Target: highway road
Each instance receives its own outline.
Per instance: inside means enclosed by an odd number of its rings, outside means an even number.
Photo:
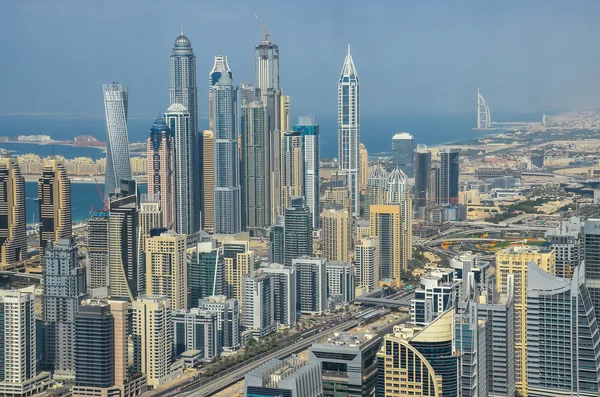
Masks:
[[[355,320],[350,320],[333,327],[326,333],[317,333],[317,334],[270,354],[256,361],[251,362],[231,372],[217,378],[218,379],[211,378],[209,383],[200,382],[188,388],[184,387],[177,395],[182,396],[207,397],[225,388],[243,378],[246,373],[266,362],[272,359],[283,358],[308,348],[311,345],[328,334],[349,329],[356,326],[360,323]],[[168,393],[161,393],[161,395],[167,395]]]

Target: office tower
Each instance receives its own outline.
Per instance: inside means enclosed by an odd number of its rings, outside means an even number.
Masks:
[[[114,324],[109,304],[102,301],[83,301],[75,317],[74,359],[75,363],[75,385],[85,387],[108,388],[114,385]]]
[[[215,148],[214,133],[210,130],[204,130],[202,135],[203,143],[203,168],[204,172],[203,193],[203,202],[204,204],[202,216],[202,229],[208,232],[214,232],[214,209],[215,211],[214,200],[215,174],[214,150]]]
[[[600,308],[600,255],[597,253],[600,252],[600,219],[586,219],[583,230],[583,259],[586,265],[586,270],[585,275],[586,281],[594,308]],[[600,309],[595,310],[600,314]]]
[[[162,213],[160,196],[156,194],[140,194],[139,211],[139,225],[141,240],[141,247],[145,247],[145,243],[147,238],[151,237],[153,230],[167,228],[163,223],[163,218]]]
[[[312,216],[309,209],[306,205],[305,197],[294,197],[290,199],[290,207],[286,208],[285,214],[284,241],[284,264],[291,264],[292,260],[304,255],[311,256],[313,252],[312,235]]]
[[[90,290],[108,287],[109,283],[109,212],[105,211],[96,211],[88,221],[87,248],[87,264],[88,262],[87,275],[88,279],[87,284]]]
[[[272,43],[269,39],[269,33],[264,31],[263,39],[260,45],[255,46],[255,81],[257,100],[261,101],[266,108],[267,120],[267,132],[269,143],[269,163],[270,196],[266,196],[270,201],[269,210],[270,208],[270,225],[274,220],[276,215],[282,215],[284,209],[281,204],[281,141],[280,116],[281,92],[279,84],[279,51],[278,46]]]
[[[285,237],[285,218],[282,216],[277,216],[275,224],[271,226],[269,233],[269,261],[271,262],[283,264],[285,261],[285,247],[284,243]]]
[[[532,261],[538,265],[541,269],[553,275],[555,274],[555,252],[546,248],[519,246],[513,246],[497,252],[496,257],[496,290],[502,294],[507,294],[509,286],[508,275],[514,275],[514,299],[515,347],[515,379],[517,391],[526,396],[527,386],[527,296],[528,274],[528,263]]]
[[[414,325],[423,326],[429,324],[446,311],[454,307],[458,300],[460,292],[461,281],[455,279],[455,274],[451,268],[438,268],[420,277],[420,286],[415,291],[415,297],[411,301],[411,321]]]
[[[320,168],[319,164],[320,154],[320,140],[319,125],[315,123],[313,116],[299,117],[299,123],[292,129],[302,137],[304,171],[303,194],[306,199],[307,205],[311,212],[312,218],[313,229],[318,229],[320,220],[320,176],[319,172]]]
[[[411,393],[416,396],[458,396],[458,381],[457,377],[458,361],[458,356],[453,354],[453,336],[454,310],[449,310],[433,322],[421,330],[410,328],[400,329],[398,333],[386,335],[381,348],[377,354],[378,362],[378,372],[377,395],[382,396],[405,395]],[[401,377],[402,381],[395,381]]]
[[[0,352],[0,360],[2,364],[0,374],[0,394],[15,396],[27,396],[39,393],[50,385],[50,372],[37,372],[36,337],[35,294],[35,289],[33,285],[25,288],[6,290],[0,290],[0,313],[2,313],[2,321],[0,325],[0,338],[2,345]]]
[[[228,287],[227,297],[238,299],[241,305],[243,296],[242,291],[242,276],[254,270],[254,255],[253,251],[249,250],[249,243],[246,241],[236,241],[235,240],[223,242],[223,254],[225,265],[226,282]]]
[[[0,158],[0,265],[2,269],[15,270],[18,263],[22,265],[24,260],[27,259],[27,246],[25,200],[25,189],[24,178],[22,175],[16,159],[8,155]]]
[[[218,356],[217,315],[213,312],[197,308],[193,308],[189,310],[178,310],[172,312],[174,334],[173,339],[174,357],[180,357],[183,352],[190,350],[194,350],[198,351],[202,360],[211,361]]]
[[[256,91],[252,83],[241,83],[240,86],[240,97],[241,101],[240,106],[242,106],[250,104],[256,101],[257,101],[256,95]],[[260,101],[260,99],[257,100]]]
[[[275,321],[282,325],[285,325],[289,328],[293,328],[296,323],[296,273],[293,266],[283,265],[279,263],[271,263],[260,268],[264,273],[271,274],[274,285],[274,313]]]
[[[408,262],[412,257],[412,246],[413,242],[412,229],[412,217],[413,213],[412,202],[410,194],[410,187],[408,184],[406,175],[400,169],[394,169],[388,176],[387,188],[385,194],[385,202],[386,206],[399,207],[400,215],[399,219],[400,223],[398,229],[389,229],[391,230],[398,231],[398,235],[395,234],[390,237],[395,239],[399,244],[397,248],[400,256],[400,273],[396,272],[392,273],[397,280],[403,272],[407,271]],[[384,218],[378,226],[384,229],[389,226]],[[383,253],[385,249],[385,244],[380,243],[381,252]]]
[[[441,184],[441,169],[438,163],[432,166],[430,171],[429,192],[430,192],[429,203],[436,204],[440,204]]]
[[[365,211],[367,215],[370,213],[370,207],[374,205],[380,205],[385,203],[385,193],[387,186],[388,174],[380,164],[377,163],[367,178]]]
[[[373,205],[370,209],[370,222],[371,230],[370,237],[378,241],[379,253],[380,279],[393,281],[396,285],[400,285],[402,273],[406,271],[408,263],[412,256],[412,227],[410,219],[406,219],[403,215],[403,206],[395,204],[393,205]]]
[[[71,183],[66,173],[63,163],[55,158],[44,159],[44,166],[41,177],[38,182],[38,194],[40,221],[40,228],[39,232],[40,240],[40,262],[42,259],[48,242],[56,243],[59,238],[70,237],[72,233],[71,198]]]
[[[477,94],[478,98],[477,113],[477,129],[491,129],[491,118],[490,109],[487,103],[481,94],[478,86]]]
[[[187,207],[189,215],[185,228],[192,230],[188,233],[178,226],[177,233],[190,234],[199,230],[201,224],[202,196],[203,171],[202,166],[202,141],[198,132],[196,66],[196,61],[191,44],[188,38],[181,31],[181,35],[176,38],[170,60],[170,106],[177,104],[184,106],[173,111],[186,113],[189,118],[184,128],[182,124],[176,127],[186,131],[176,131],[171,122],[167,119],[167,123],[175,139],[176,150],[179,154],[176,158],[176,172],[175,177],[180,180],[176,184],[176,196],[178,200],[182,200],[184,191],[180,185],[184,180],[189,194],[184,201],[183,206]],[[182,171],[183,164],[187,165],[187,172]],[[176,212],[176,217],[182,214]],[[185,121],[185,117],[181,122]]]
[[[360,174],[360,189],[363,194],[366,192],[367,182],[369,174],[368,153],[366,146],[362,143],[360,143],[359,148],[359,152]]]
[[[209,130],[214,131],[214,121],[215,117],[214,110],[214,95],[213,88],[219,81],[223,77],[227,77],[232,80],[232,73],[228,65],[227,58],[221,54],[215,57],[213,67],[209,74],[209,107],[208,111],[209,117]]]
[[[458,368],[459,374],[460,396],[471,397],[488,396],[487,346],[486,341],[488,324],[485,320],[476,318],[475,311],[470,310],[468,303],[461,305],[464,302],[461,302],[455,313],[455,354],[460,356]]]
[[[571,217],[564,223],[561,221],[560,225],[554,229],[546,231],[545,236],[546,240],[550,243],[550,247],[556,252],[556,276],[563,278],[571,278],[574,268],[579,265],[583,257],[583,231],[584,221],[577,217]]]
[[[441,160],[440,176],[439,197],[439,204],[454,204],[458,203],[459,181],[459,151],[452,149],[448,149],[440,152]]]
[[[119,185],[122,179],[130,180],[132,178],[131,171],[127,124],[128,114],[128,87],[119,83],[103,84],[105,112],[106,118],[107,133],[105,185],[104,198],[106,202],[109,197]]]
[[[322,201],[321,205],[323,208],[329,205],[340,205],[350,213],[352,212],[352,202],[350,196],[350,194],[345,185],[332,187],[330,183],[330,187],[325,190]],[[320,213],[319,216],[320,219]]]
[[[217,318],[217,339],[219,351],[232,351],[236,350],[241,346],[240,313],[239,301],[235,299],[228,299],[222,294],[217,296],[211,296],[200,300],[198,304],[199,308],[216,314]]]
[[[146,391],[146,377],[129,373],[128,334],[128,326],[129,306],[128,302],[91,299],[83,301],[75,318],[75,342],[74,346],[75,362],[75,380],[73,388],[73,396],[77,397],[125,395],[134,397]]]
[[[233,85],[230,72],[221,75],[219,79],[212,87],[213,102],[214,150],[214,232],[222,234],[235,234],[241,232],[241,201],[237,120],[237,105],[238,89]]]
[[[415,184],[415,203],[417,218],[422,220],[426,220],[426,211],[430,196],[431,164],[431,153],[424,144],[419,144],[414,154]]]
[[[414,177],[414,137],[410,134],[405,132],[394,134],[392,141],[393,167],[401,170],[410,178]]]
[[[527,312],[527,368],[528,396],[535,397],[558,395],[597,396],[600,392],[600,332],[588,289],[585,283],[585,261],[574,269],[572,280],[560,278],[547,273],[534,263],[529,262],[528,267]]]
[[[323,257],[333,261],[350,262],[352,249],[353,235],[353,224],[351,216],[348,211],[339,206],[327,206],[323,210],[321,215],[323,246]]]
[[[277,323],[275,319],[275,281],[271,274],[263,272],[262,270],[257,270],[247,274],[242,277],[243,287],[243,294],[241,322],[245,329],[244,333],[256,338],[263,337],[277,331]]]
[[[108,223],[109,231],[108,238],[109,288],[110,296],[114,298],[124,298],[132,301],[145,286],[145,263],[139,263],[140,256],[143,249],[140,245],[139,215],[137,205],[137,191],[133,191],[123,191],[111,199]]]
[[[271,187],[269,170],[270,158],[270,143],[268,131],[267,109],[263,104],[255,102],[242,106],[241,111],[242,164],[241,170],[242,178],[242,199],[244,211],[243,217],[244,228],[254,234],[260,234],[262,230],[272,224],[271,209]]]
[[[336,261],[328,261],[326,264],[327,290],[327,296],[331,303],[335,305],[340,305],[349,303],[353,301],[355,297],[355,270],[353,264]]]
[[[326,311],[327,305],[327,284],[326,261],[320,258],[302,257],[292,260],[292,262],[296,272],[296,284],[297,290],[296,294],[297,304],[296,310],[304,314],[314,314],[319,315]]]
[[[156,387],[167,382],[182,373],[182,368],[172,362],[173,346],[173,323],[169,297],[161,296],[141,295],[132,303],[133,317],[132,337],[134,348],[134,371],[147,375],[147,382],[149,386]]]
[[[322,372],[323,388],[324,395],[328,396],[340,394],[348,396],[374,396],[377,382],[377,370],[376,355],[382,343],[382,338],[375,334],[341,332],[335,334],[325,342],[312,344],[308,351],[308,361],[312,364],[320,364]]]
[[[187,309],[187,275],[186,236],[172,231],[168,231],[147,239],[145,252],[146,260],[146,290],[148,295],[166,296],[171,299],[170,307],[174,310]]]
[[[165,118],[170,130],[174,137],[175,149],[175,229],[178,233],[185,234],[192,234],[197,231],[196,224],[197,220],[195,214],[196,175],[197,168],[195,163],[196,159],[194,156],[194,140],[193,130],[190,129],[191,123],[190,114],[185,106],[178,103],[175,103],[168,108]]]
[[[379,267],[378,239],[364,237],[356,243],[354,260],[356,267],[356,286],[362,289],[363,293],[367,293],[377,288],[379,283],[379,276],[380,272]]]
[[[43,279],[44,290],[43,297],[43,311],[45,330],[45,367],[52,371],[55,376],[73,377],[75,369],[74,364],[73,344],[75,335],[75,315],[78,311],[79,304],[86,294],[86,287],[85,268],[78,264],[78,252],[74,237],[60,238],[55,245],[48,243],[45,252],[44,260]]]
[[[321,373],[321,366],[316,363],[311,363],[298,359],[295,355],[290,358],[284,360],[274,359],[267,362],[252,370],[245,375],[244,381],[245,395],[248,396],[263,395],[274,396],[288,396],[319,397],[323,396],[323,383]]]
[[[197,307],[199,300],[210,296],[223,294],[225,285],[225,268],[222,250],[218,249],[212,242],[198,242],[191,252],[188,249],[187,270],[187,290],[189,291],[188,308]]]
[[[280,124],[279,131],[283,132],[291,130],[291,100],[290,96],[281,95],[280,100]]]
[[[338,158],[340,169],[346,171],[347,179],[347,184],[352,201],[352,215],[359,216],[360,200],[360,192],[359,147],[360,140],[359,97],[359,81],[350,51],[350,47],[348,44],[348,53],[345,59],[338,85]]]
[[[162,210],[162,225],[167,228],[172,229],[175,227],[175,208],[176,204],[175,189],[175,158],[176,158],[174,138],[164,119],[158,118],[153,124],[150,130],[150,136],[147,141],[147,161],[148,183],[148,193],[158,195],[160,199],[160,206]]]
[[[303,139],[299,131],[285,131],[282,143],[282,192],[283,205],[287,208],[289,204],[290,197],[299,196],[304,196],[304,184],[305,176]]]

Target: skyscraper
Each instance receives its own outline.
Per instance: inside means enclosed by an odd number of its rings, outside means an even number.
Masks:
[[[298,123],[292,129],[302,137],[304,171],[303,194],[306,199],[307,205],[312,215],[312,224],[314,229],[319,228],[320,222],[320,176],[319,172],[320,146],[320,140],[319,125],[315,123],[313,116],[299,117]]]
[[[239,300],[235,299],[228,299],[222,295],[208,297],[199,301],[199,308],[205,310],[215,313],[217,317],[217,331],[218,347],[219,351],[233,351],[238,349],[241,345],[240,316]]]
[[[586,283],[588,287],[591,299],[596,312],[600,314],[600,255],[598,254],[600,251],[600,219],[587,219],[585,222],[583,232],[583,259],[586,265],[585,271]]]
[[[189,120],[185,130],[185,140],[182,131],[175,131],[171,123],[167,120],[172,133],[175,137],[176,150],[182,153],[186,159],[178,158],[177,161],[188,161],[189,171],[180,176],[186,181],[189,192],[189,203],[186,199],[185,205],[189,207],[189,228],[194,232],[200,229],[202,202],[202,178],[203,172],[202,165],[202,140],[198,133],[196,66],[196,59],[194,55],[190,40],[182,32],[175,40],[172,54],[170,58],[170,105],[179,104],[186,108],[185,113],[189,113]],[[176,178],[180,178],[177,173],[183,172],[180,168],[183,163],[177,163]],[[178,228],[178,233],[190,233]],[[181,191],[176,189],[176,194],[179,199]],[[183,125],[178,127],[183,129]]]
[[[209,130],[214,131],[214,97],[213,88],[219,81],[223,77],[227,77],[232,81],[232,73],[228,65],[227,58],[221,54],[215,57],[214,64],[209,74],[209,110],[208,108],[209,116]]]
[[[44,160],[44,166],[41,177],[38,182],[38,193],[40,220],[40,262],[42,259],[48,242],[56,243],[59,238],[68,237],[72,236],[71,195],[71,183],[66,173],[63,163],[55,158]]]
[[[285,261],[285,220],[284,216],[278,216],[275,223],[271,227],[269,233],[269,261],[271,262],[283,264]]]
[[[414,175],[414,137],[410,134],[405,132],[394,134],[392,139],[393,167],[402,170],[411,179]]]
[[[227,293],[228,297],[237,299],[241,305],[243,300],[242,287],[242,276],[254,270],[254,255],[253,251],[249,250],[249,241],[228,241],[223,243],[223,254],[225,265],[226,282],[229,289]]]
[[[75,315],[78,311],[79,305],[86,293],[85,268],[78,265],[78,252],[74,237],[60,238],[55,245],[48,243],[45,252],[43,274],[44,281],[43,304],[43,310],[45,329],[45,367],[53,372],[54,376],[62,376],[71,378],[75,376],[74,354],[73,350],[75,334]]]
[[[175,208],[176,204],[175,191],[175,142],[172,134],[164,119],[158,118],[153,124],[150,130],[150,136],[147,141],[147,155],[148,193],[159,195],[162,214],[162,225],[167,228],[171,229],[175,227]]]
[[[359,146],[360,180],[360,188],[363,193],[366,191],[367,182],[369,174],[368,157],[368,152],[366,146],[361,142]]]
[[[264,104],[254,102],[243,106],[241,111],[242,165],[242,186],[243,220],[244,228],[254,234],[260,234],[261,230],[272,224],[271,215],[271,187],[269,171],[270,157],[270,143],[268,131],[267,110]]]
[[[439,191],[439,204],[454,204],[458,203],[459,183],[459,151],[452,149],[448,149],[440,152],[441,160],[440,182]]]
[[[291,100],[290,96],[282,95],[280,98],[280,125],[279,129],[282,133],[291,129]]]
[[[304,314],[320,315],[327,310],[327,284],[326,261],[322,258],[315,258],[304,256],[293,260],[292,264],[295,269],[296,275],[296,299],[297,303],[296,310]]]
[[[304,255],[308,256],[312,256],[313,249],[312,236],[312,217],[310,211],[306,205],[305,197],[294,197],[290,199],[290,206],[285,210],[284,247],[284,258],[287,265],[291,264],[292,260]]]
[[[197,307],[199,300],[210,296],[226,294],[225,285],[225,267],[222,249],[216,247],[211,240],[210,242],[199,242],[191,251],[188,251],[187,274],[187,290],[189,291],[188,308]]]
[[[281,90],[279,84],[279,51],[278,46],[272,43],[269,39],[269,34],[265,28],[263,31],[264,35],[261,44],[255,47],[255,83],[257,99],[261,101],[266,108],[267,118],[267,131],[269,143],[269,166],[270,196],[270,205],[269,224],[273,223],[276,215],[281,215],[284,210],[281,203],[281,148],[280,115]]]
[[[212,233],[214,230],[214,213],[215,209],[214,202],[215,172],[215,164],[214,159],[215,155],[214,151],[215,147],[214,133],[210,130],[204,130],[202,135],[203,147],[203,168],[204,172],[203,191],[203,202],[204,204],[202,216],[202,230]]]
[[[111,297],[125,298],[131,301],[142,291],[145,284],[145,267],[139,261],[142,249],[140,246],[138,201],[137,196],[137,189],[131,192],[126,190],[111,198],[108,224],[109,230],[108,250],[109,276],[109,291]]]
[[[2,364],[0,374],[0,391],[3,395],[22,396],[36,395],[50,385],[50,372],[37,372],[35,297],[35,289],[33,285],[25,288],[5,290],[0,290],[0,313],[2,313],[2,320],[0,324],[0,338],[2,345],[0,352],[0,360]]]
[[[529,397],[540,397],[556,395],[597,396],[600,392],[600,332],[595,312],[585,281],[585,262],[574,269],[572,280],[557,277],[547,273],[534,263],[529,262],[528,266],[527,309],[527,384]]]
[[[326,265],[327,283],[327,294],[330,304],[339,305],[350,303],[355,299],[355,273],[353,264],[336,261],[328,261]]]
[[[329,260],[335,261],[350,262],[351,253],[353,249],[352,245],[353,241],[353,235],[352,218],[347,210],[339,206],[327,206],[324,208],[321,216],[322,218],[323,257]]]
[[[231,77],[231,72],[221,74],[221,75],[211,88],[213,104],[214,158],[214,231],[220,234],[235,234],[241,232],[242,228],[241,213],[241,194],[239,164],[238,135],[237,122],[237,105],[238,89],[233,84]]]
[[[377,288],[379,281],[379,273],[380,275],[379,264],[378,241],[379,240],[370,238],[363,238],[355,245],[355,254],[354,258],[356,267],[356,286],[363,289],[364,292],[367,293]]]
[[[295,196],[304,196],[304,182],[305,178],[304,157],[304,152],[302,138],[299,132],[293,131],[285,131],[282,141],[282,198],[284,207],[289,206],[289,198]]]
[[[275,320],[275,277],[259,269],[246,274],[242,278],[243,290],[242,313],[241,321],[246,330],[245,333],[248,333],[254,337],[263,337],[277,331],[277,324]]]
[[[88,246],[87,257],[87,262],[88,266],[87,270],[88,286],[90,290],[100,288],[106,288],[109,284],[109,212],[103,211],[96,211],[88,221],[87,248]]]
[[[338,160],[340,169],[346,171],[347,175],[347,184],[352,201],[352,215],[356,216],[360,215],[360,183],[359,179],[360,175],[359,153],[360,133],[359,90],[359,80],[350,51],[350,45],[348,45],[348,53],[345,59],[338,85]]]
[[[0,158],[0,265],[3,270],[16,270],[18,264],[23,267],[23,262],[27,257],[27,246],[25,201],[25,188],[24,179],[22,175],[16,159],[8,155]]]
[[[430,195],[429,192],[430,188],[431,168],[431,153],[424,144],[419,144],[414,154],[415,185],[415,203],[417,218],[420,219],[426,219],[426,210]]]
[[[385,192],[387,185],[387,173],[381,164],[376,164],[370,174],[367,180],[365,204],[366,215],[369,215],[371,206],[384,204],[385,200]]]
[[[294,267],[290,265],[284,265],[277,263],[272,263],[260,268],[264,273],[271,274],[274,285],[274,313],[275,321],[292,329],[296,322],[296,295],[297,291],[296,282],[296,273]]]
[[[185,235],[177,234],[173,231],[163,232],[160,236],[149,237],[146,241],[145,255],[146,259],[146,291],[148,295],[165,296],[170,298],[171,302],[170,307],[175,310],[187,309],[187,270],[186,239]]]
[[[190,350],[196,350],[200,352],[200,356],[202,360],[211,361],[217,357],[218,351],[217,313],[195,307],[189,310],[175,310],[172,314],[173,320],[174,336],[173,345],[174,349],[173,353],[175,357],[180,357],[183,352]]]
[[[119,83],[103,84],[105,111],[106,117],[107,135],[105,185],[104,197],[106,202],[109,197],[119,185],[122,179],[131,180],[131,169],[127,126],[128,110],[128,87]]]
[[[195,174],[196,170],[195,166],[194,147],[195,139],[191,128],[191,121],[190,114],[185,106],[178,103],[175,103],[169,107],[165,116],[166,121],[174,138],[175,146],[175,229],[178,233],[185,234],[192,234],[197,231],[196,226],[197,220],[195,216],[195,199],[196,189],[194,185],[196,183]]]

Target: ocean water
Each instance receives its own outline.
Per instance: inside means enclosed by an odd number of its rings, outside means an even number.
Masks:
[[[412,113],[375,117],[363,115],[361,121],[361,139],[371,155],[390,152],[392,136],[398,132],[410,132],[415,138],[415,144],[422,143],[430,146],[470,139],[484,136],[495,131],[477,131],[473,129],[476,123],[476,115],[474,111],[423,114],[425,113]],[[46,134],[57,140],[69,140],[78,135],[91,135],[101,140],[105,140],[105,123],[103,118],[68,118],[12,116],[0,116],[0,136],[12,136],[24,134]],[[72,212],[74,223],[89,218],[90,210],[102,208],[102,202],[95,183],[72,183]],[[35,153],[44,156],[55,154],[70,158],[84,156],[96,159],[105,156],[101,150],[94,148],[77,148],[69,146],[36,145],[28,144],[9,144],[8,148],[16,154]],[[337,118],[330,115],[323,117],[316,115],[314,121],[320,125],[321,143],[321,156],[331,158],[337,156]],[[540,121],[544,112],[502,112],[492,113],[492,120],[498,122],[525,122]],[[130,142],[145,140],[155,117],[130,119],[128,124]],[[38,202],[33,199],[37,197],[37,182],[26,182],[27,210],[27,222],[31,223],[32,219],[39,220]],[[139,185],[142,193],[147,189],[146,185]],[[206,128],[203,124],[207,120],[200,120],[200,128]]]

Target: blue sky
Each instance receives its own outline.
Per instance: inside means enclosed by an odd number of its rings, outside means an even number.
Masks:
[[[336,117],[336,86],[348,43],[352,44],[352,52],[361,81],[361,110],[364,118],[431,111],[474,110],[477,85],[494,110],[558,110],[600,105],[600,54],[598,50],[600,2],[594,1],[357,1],[353,0],[251,1],[144,1],[140,0],[68,1],[21,1],[3,1],[0,50],[3,56],[0,65],[0,115],[15,113],[38,114],[81,114],[103,117],[102,83],[121,81],[130,87],[130,116],[149,117],[163,112],[168,105],[169,55],[182,24],[197,57],[200,117],[206,116],[208,75],[215,55],[222,51],[227,56],[237,83],[253,80],[253,50],[262,38],[256,14],[263,16],[266,5],[266,21],[273,41],[280,46],[281,85],[285,93],[291,95],[294,116],[311,113]]]

